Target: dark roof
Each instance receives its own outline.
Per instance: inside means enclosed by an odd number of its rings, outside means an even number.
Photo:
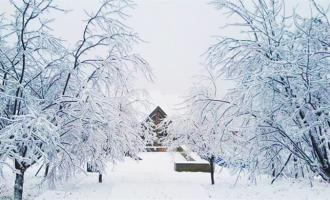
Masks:
[[[149,116],[149,118],[152,118],[158,111],[160,113],[163,118],[165,118],[167,115],[158,105],[151,113]]]

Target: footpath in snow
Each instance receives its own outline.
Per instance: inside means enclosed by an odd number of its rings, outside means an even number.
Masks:
[[[288,181],[279,181],[273,185],[269,185],[270,179],[259,180],[257,185],[250,184],[244,177],[234,186],[237,176],[230,174],[228,170],[224,169],[216,175],[216,185],[210,186],[210,178],[208,173],[184,173],[175,172],[173,164],[174,153],[141,153],[142,160],[137,162],[129,159],[122,163],[120,163],[113,168],[108,168],[108,173],[104,175],[104,182],[100,184],[97,181],[97,174],[93,174],[81,177],[75,181],[67,184],[62,188],[52,191],[46,191],[37,198],[39,200],[57,200],[61,199],[74,200],[159,200],[165,200],[169,199],[174,200],[204,200],[208,199],[227,200],[266,200],[274,199],[305,200],[330,199],[330,189],[326,184],[314,183],[313,189],[306,183],[292,183]]]

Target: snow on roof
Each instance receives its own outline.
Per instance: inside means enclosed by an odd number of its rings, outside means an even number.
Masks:
[[[149,118],[152,118],[158,111],[160,113],[163,118],[165,118],[167,115],[160,106],[157,106],[151,113],[149,116]]]

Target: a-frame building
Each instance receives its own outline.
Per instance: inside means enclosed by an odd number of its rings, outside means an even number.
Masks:
[[[163,127],[165,124],[161,124],[161,122],[168,116],[160,106],[157,106],[149,115],[148,119],[153,121],[154,126],[153,128],[156,135],[156,139],[154,142],[153,146],[162,146],[161,141],[166,137],[167,133],[166,131],[166,127]],[[160,125],[164,125],[162,126]]]
[[[153,120],[153,122],[157,125],[161,123],[163,119],[167,117],[167,114],[163,111],[161,107],[158,106],[150,113],[149,118]]]

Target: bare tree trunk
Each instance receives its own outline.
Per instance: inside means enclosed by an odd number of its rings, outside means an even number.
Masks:
[[[49,172],[49,164],[47,164],[45,168],[44,177],[47,177]]]
[[[102,183],[102,175],[103,174],[99,173],[99,183]]]
[[[272,177],[276,177],[276,171],[274,162],[273,160],[271,165],[272,171]]]
[[[20,173],[16,173],[16,176],[14,188],[14,200],[22,200],[23,194],[24,177],[25,170],[20,170],[19,169]]]
[[[35,175],[36,176],[37,176],[43,167],[45,165],[41,165]]]
[[[213,185],[215,184],[214,177],[214,159],[215,159],[213,155],[209,160],[210,168],[211,182],[212,186]]]
[[[310,136],[313,150],[316,156],[317,160],[319,164],[319,168],[317,172],[321,177],[323,179],[328,182],[330,182],[330,168],[329,163],[327,159],[328,155],[327,154],[326,147],[320,147],[321,142],[322,143],[319,138],[313,136],[311,132],[310,131]]]
[[[293,158],[294,166],[294,177],[297,179],[299,176],[299,171],[297,162],[298,162],[297,158],[295,157]]]

